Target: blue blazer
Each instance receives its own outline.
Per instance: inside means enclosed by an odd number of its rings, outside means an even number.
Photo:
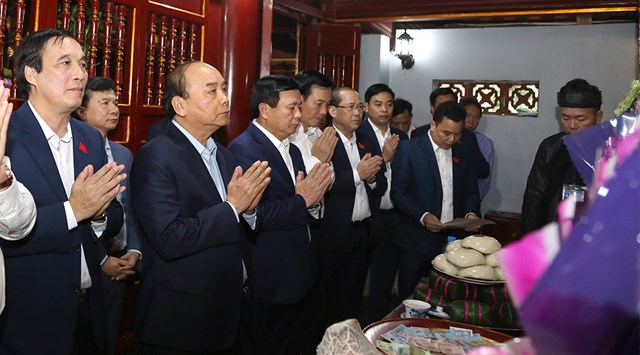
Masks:
[[[440,175],[434,151],[430,139],[426,134],[400,143],[392,164],[392,178],[391,197],[395,206],[406,218],[405,226],[407,229],[404,238],[399,238],[395,243],[402,248],[415,253],[428,254],[439,250],[432,250],[442,247],[447,237],[446,232],[436,233],[431,232],[420,223],[420,218],[426,211],[440,217],[442,210],[442,200],[443,196]],[[463,218],[468,213],[472,212],[479,216],[480,210],[480,203],[476,178],[471,174],[472,162],[466,151],[459,146],[455,144],[452,148],[453,188],[453,210],[454,218]]]
[[[465,128],[463,129],[461,138],[458,149],[463,148],[466,152],[463,154],[469,155],[474,163],[472,165],[473,171],[478,179],[487,178],[490,174],[490,165],[484,157],[480,149],[475,133]],[[411,138],[416,139],[426,135],[430,129],[430,125],[428,124],[416,128],[412,133]]]
[[[271,180],[263,195],[260,203],[257,208],[257,224],[255,232],[249,243],[252,261],[252,268],[250,275],[252,297],[258,302],[278,304],[294,304],[300,302],[312,284],[315,276],[315,265],[312,252],[308,227],[308,213],[303,197],[295,194],[295,186],[288,170],[278,150],[263,132],[251,122],[247,129],[230,143],[229,148],[244,171],[257,160],[268,161],[271,171]],[[305,167],[300,151],[295,145],[291,144],[289,150],[295,173],[299,171],[305,172]]]
[[[126,188],[119,196],[121,203],[123,206],[126,217],[126,234],[127,250],[134,249],[141,252],[141,242],[136,222],[136,215],[133,209],[130,197],[130,177],[133,160],[133,156],[131,152],[128,148],[113,141],[109,141],[114,161],[124,165],[123,173],[126,173],[129,178],[124,181],[123,184]],[[139,271],[138,266],[141,262],[139,261],[135,268]]]
[[[76,228],[69,231],[63,204],[68,199],[48,143],[29,105],[25,102],[13,115],[10,124],[7,143],[7,155],[11,158],[13,174],[32,192],[37,208],[36,226],[28,236],[17,242],[0,241],[5,257],[7,306],[0,319],[0,354],[12,354],[18,349],[25,354],[70,354],[73,342],[79,301],[81,250],[82,245],[92,281],[90,297],[93,329],[99,346],[105,346],[105,317],[103,294],[101,286],[100,256],[97,239],[89,220],[79,222]],[[101,135],[93,128],[73,118],[70,122],[73,139],[74,172],[76,177],[89,163],[97,170],[107,163],[107,159]],[[108,219],[107,228],[100,237],[100,242],[106,242],[118,232],[122,225],[122,209],[115,199],[107,213]]]
[[[345,237],[351,222],[356,191],[354,183],[353,171],[345,148],[338,133],[336,133],[339,139],[333,154],[332,161],[335,177],[335,181],[325,195],[325,213],[320,226],[320,232],[323,238],[318,242],[322,249],[349,252],[361,246],[359,242]],[[387,181],[384,175],[386,169],[383,163],[381,170],[376,175],[376,187],[372,190],[368,183],[364,182],[373,219],[379,208],[381,199],[387,187]],[[356,134],[358,149],[361,158],[368,152],[375,156],[374,149],[379,149],[377,141],[366,135]]]
[[[382,156],[382,147],[377,144],[377,138],[374,131],[372,126],[368,119],[365,119],[361,124],[356,131],[356,135],[366,135],[375,142],[376,142],[375,146],[371,150],[372,154]],[[390,129],[390,133],[399,135],[401,141],[409,139],[407,134],[393,127],[389,127]]]
[[[164,133],[146,144],[137,153],[131,172],[131,196],[143,238],[144,265],[136,310],[134,329],[136,334],[143,342],[184,351],[201,352],[219,351],[231,347],[239,327],[243,282],[243,243],[245,239],[244,222],[234,212],[230,205],[222,200],[200,155],[185,135],[170,122]],[[222,146],[217,144],[217,159],[225,186],[229,183],[235,166],[234,157]]]

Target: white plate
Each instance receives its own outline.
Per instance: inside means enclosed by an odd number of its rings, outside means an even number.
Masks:
[[[437,267],[432,263],[433,268],[439,272],[452,277],[463,281],[471,284],[482,285],[487,285],[502,284],[506,281],[496,280],[487,280],[468,278],[452,275],[442,270]]]

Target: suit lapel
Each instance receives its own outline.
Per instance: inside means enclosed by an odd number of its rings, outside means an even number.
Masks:
[[[201,186],[203,190],[208,192],[205,196],[217,196],[218,200],[222,200],[208,170],[197,151],[185,135],[172,123],[170,123],[165,131],[177,145],[181,146],[180,155],[184,162],[185,170],[189,171]]]
[[[354,132],[356,136],[356,144],[360,158],[362,159],[367,152],[369,152],[372,147],[369,147],[366,145],[370,143],[366,140],[366,136],[361,134],[362,135],[358,135],[358,134]]]
[[[274,170],[282,174],[286,173],[284,180],[288,182],[293,189],[295,187],[290,176],[289,170],[278,150],[264,133],[252,123],[249,123],[248,131],[254,139],[260,146],[260,147],[256,149],[261,149],[264,153],[270,166],[272,167],[272,175]]]
[[[350,161],[343,142],[341,137],[337,132],[336,135],[338,138],[338,142],[336,146],[332,160],[334,167],[335,171],[342,170],[351,169]]]
[[[216,143],[217,147],[216,160],[217,161],[222,178],[225,184],[225,190],[229,183],[232,176],[228,173],[233,171],[233,168],[228,166],[227,162],[222,153],[221,154],[221,149],[223,148],[220,144]]]
[[[460,174],[460,147],[459,143],[450,148],[452,149],[452,172],[453,188],[454,194],[455,196],[456,185],[457,179],[456,179]]]
[[[423,141],[420,145],[426,159],[426,164],[424,165],[428,171],[428,173],[432,174],[436,180],[437,186],[441,193],[442,194],[441,188],[442,184],[438,165],[434,150],[429,137],[426,135],[430,134],[427,131],[427,134],[419,138]]]
[[[40,126],[27,103],[24,103],[19,112],[24,116],[17,118],[24,120],[24,129],[23,131],[25,135],[24,142],[26,148],[29,152],[34,161],[36,166],[40,169],[42,174],[51,186],[57,197],[63,201],[67,199],[65,190],[48,142]]]
[[[367,119],[360,127],[362,128],[357,132],[363,134],[357,134],[357,142],[360,144],[363,140],[367,140],[366,137],[370,137],[370,144],[371,146],[367,146],[363,143],[367,149],[368,152],[372,153],[372,155],[382,155],[382,147],[378,145],[378,140],[375,131],[371,122]],[[363,155],[361,152],[361,158]]]
[[[89,158],[90,154],[94,154],[94,152],[89,152],[87,147],[84,142],[89,140],[87,140],[86,132],[80,127],[72,120],[71,123],[71,129],[73,138],[72,141],[73,147],[74,173],[74,177],[77,177],[82,171],[90,162]],[[94,166],[94,172],[97,172],[103,166]],[[106,162],[106,156],[105,159]]]

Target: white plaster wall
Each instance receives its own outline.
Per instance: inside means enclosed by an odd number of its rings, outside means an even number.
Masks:
[[[397,59],[391,55],[389,51],[390,41],[389,37],[378,35],[363,35],[361,38],[361,52],[360,65],[359,92],[363,98],[364,93],[369,86],[380,82],[389,83],[390,79],[391,68]]]
[[[432,79],[519,80],[538,80],[540,84],[540,115],[536,118],[524,118],[484,116],[478,129],[493,139],[496,153],[492,188],[483,202],[482,211],[495,210],[520,212],[526,180],[539,143],[544,138],[561,130],[557,115],[556,92],[569,80],[581,76],[603,91],[603,109],[605,119],[613,117],[613,110],[628,91],[630,82],[636,77],[637,53],[637,24],[618,24],[467,29],[449,29],[408,31],[414,38],[414,55],[416,63],[411,70],[402,70],[398,59],[380,51],[386,37],[375,35],[363,35],[360,80],[361,95],[372,83],[380,81],[389,83],[397,95],[414,103],[414,123],[421,125],[430,122],[428,95],[432,90]],[[379,64],[384,60],[388,60],[388,67]],[[381,53],[381,58],[375,58],[375,53]]]

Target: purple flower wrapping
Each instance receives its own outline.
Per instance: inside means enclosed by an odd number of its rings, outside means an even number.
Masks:
[[[588,210],[577,218],[573,231],[550,266],[521,307],[521,322],[531,338],[539,354],[636,354],[640,353],[640,242],[640,149],[636,149],[628,159],[617,169],[616,174],[606,185],[606,194],[603,189]]]
[[[637,118],[638,114],[632,107],[621,115],[603,123],[574,133],[563,137],[563,141],[578,172],[588,187],[592,184],[595,167],[595,160],[599,149],[604,147],[606,142],[609,137],[622,137],[630,133],[631,129]]]

